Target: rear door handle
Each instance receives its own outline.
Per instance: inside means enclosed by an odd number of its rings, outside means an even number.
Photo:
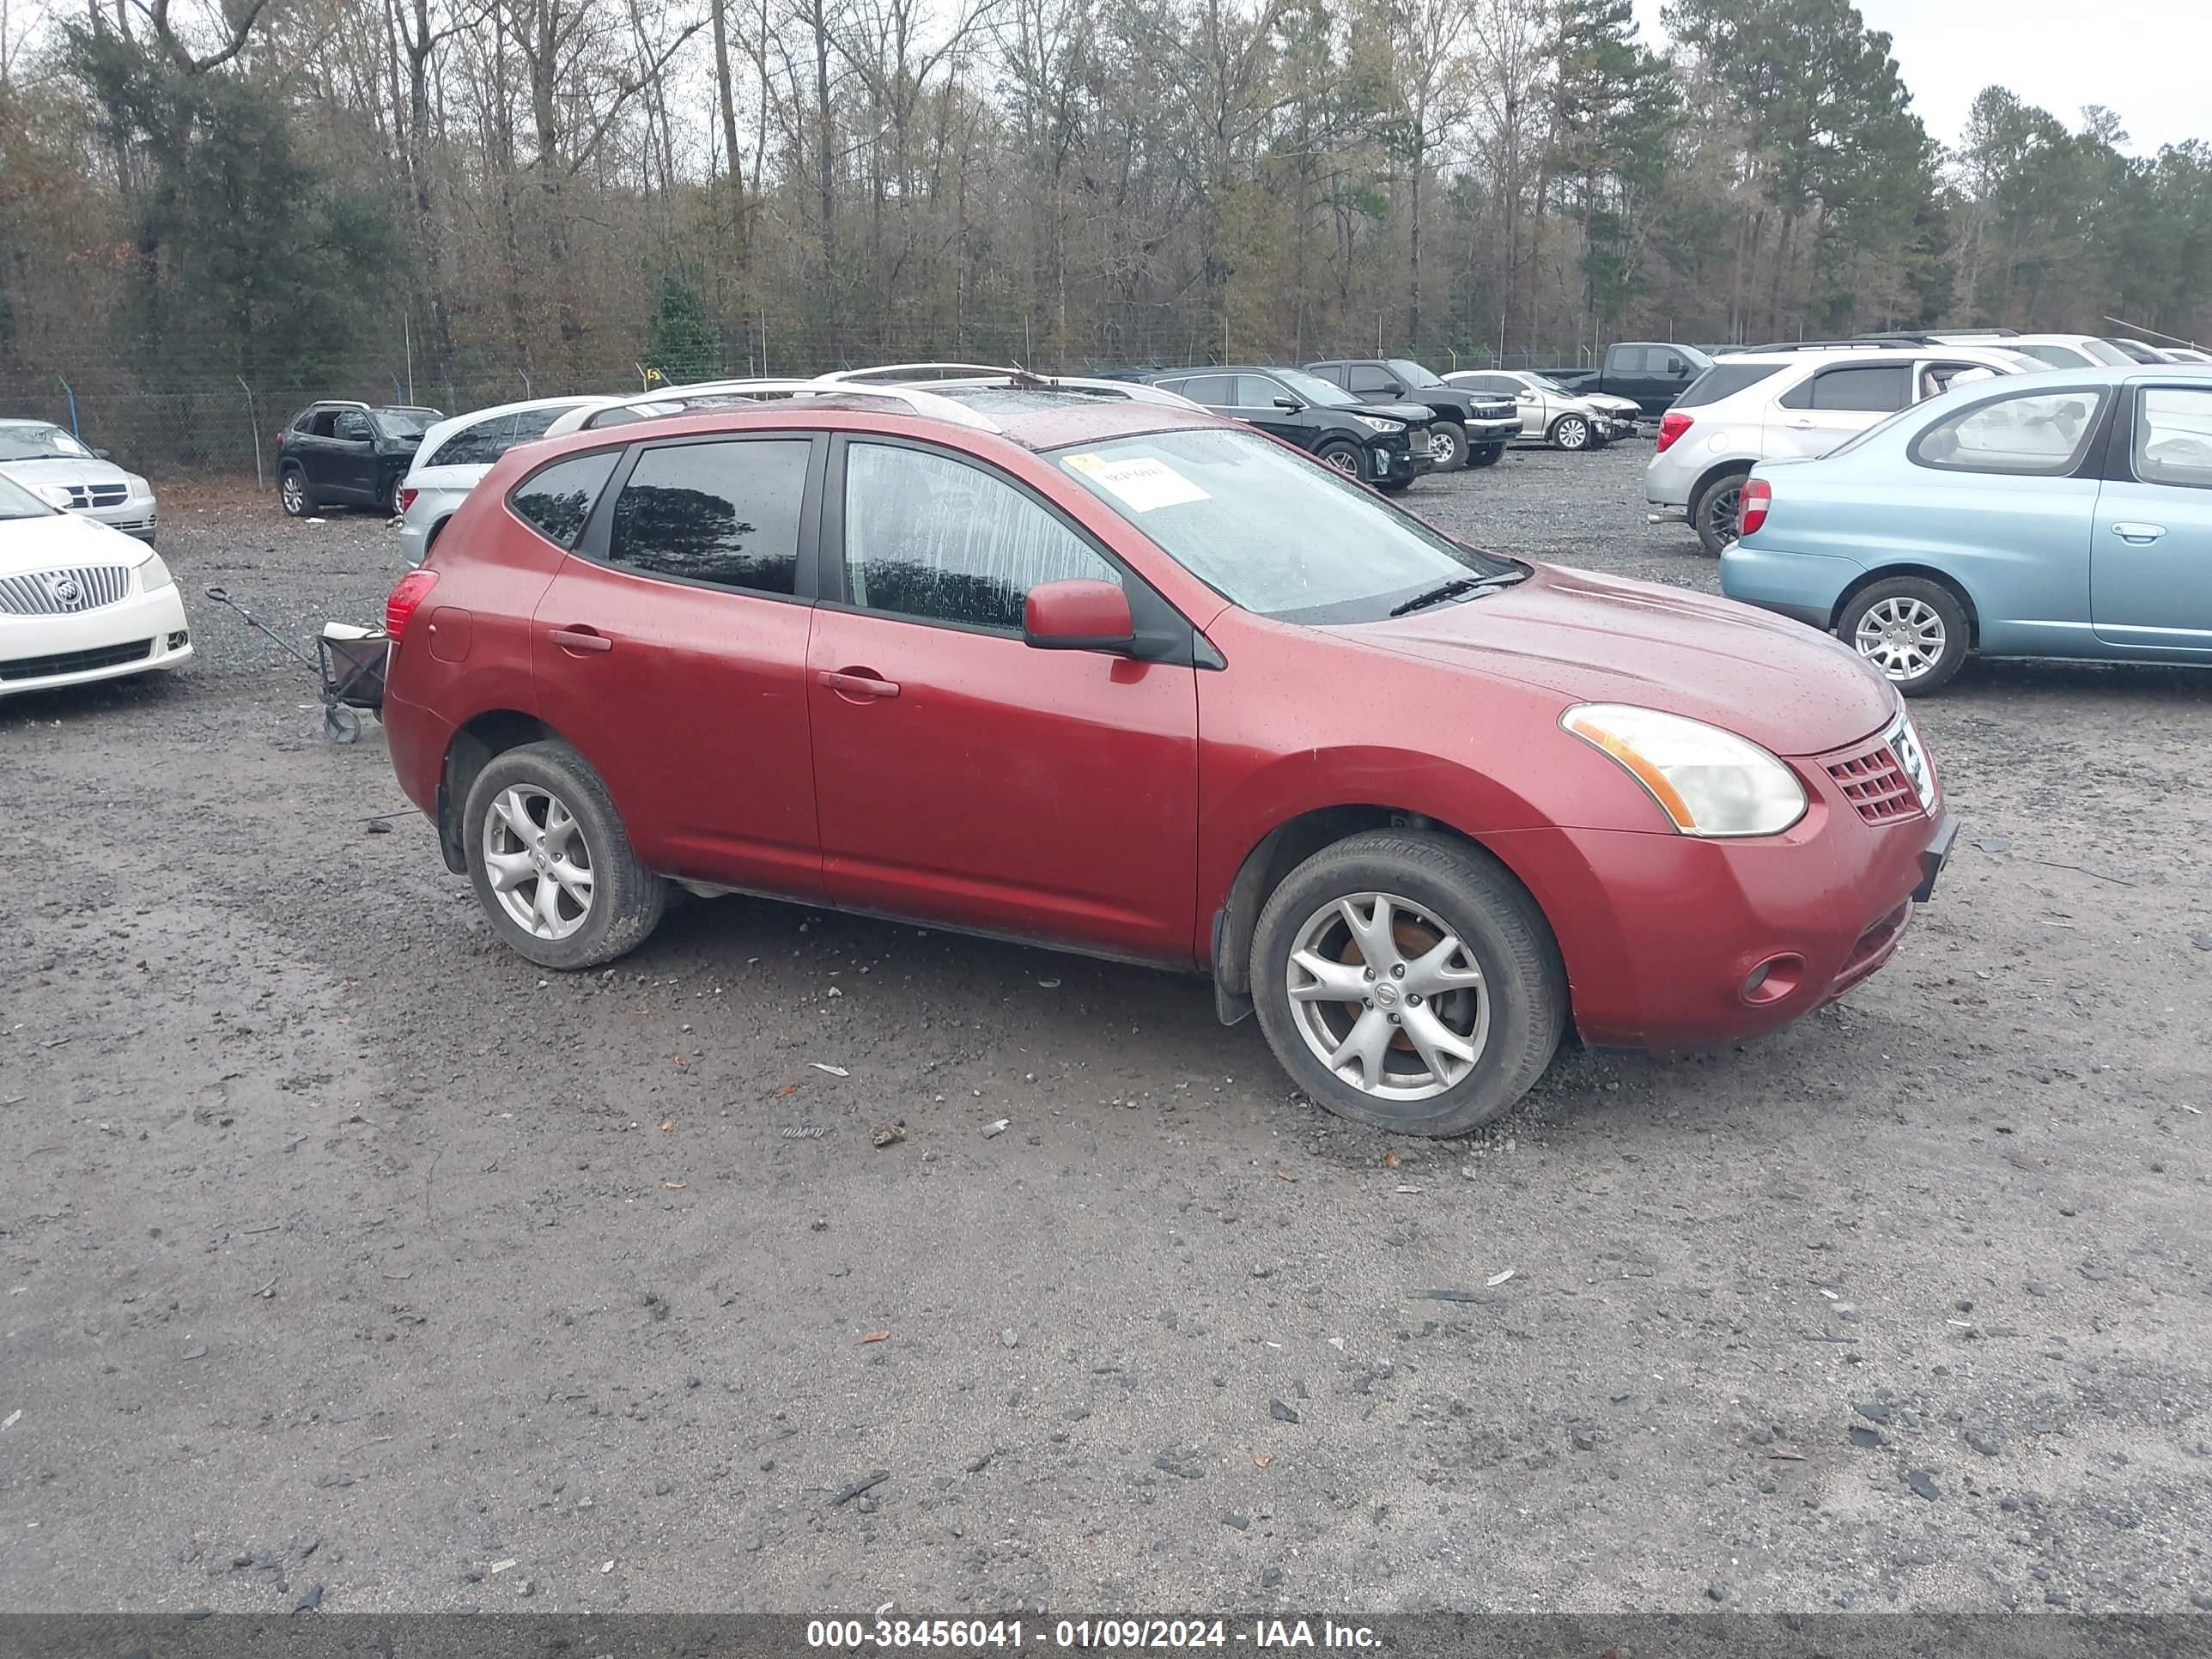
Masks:
[[[574,653],[607,653],[612,649],[614,641],[588,628],[572,627],[550,630],[550,637],[552,642],[565,651]]]
[[[823,671],[817,673],[817,684],[840,695],[856,699],[887,699],[898,697],[901,687],[896,684],[865,671]]]
[[[1809,430],[1814,428],[1815,422],[1808,419],[1796,419],[1787,422],[1791,428],[1800,430]]]
[[[2166,533],[2166,526],[2146,523],[2129,522],[2116,522],[2112,527],[2113,533],[2132,544],[2145,545],[2154,543]]]

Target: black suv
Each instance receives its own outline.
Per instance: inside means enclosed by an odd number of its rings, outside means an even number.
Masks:
[[[1156,371],[1138,377],[1147,383],[1176,392],[1217,413],[1240,420],[1301,447],[1334,469],[1391,494],[1402,490],[1431,466],[1430,410],[1420,405],[1371,407],[1333,384],[1297,369],[1275,366],[1218,365]]]
[[[1307,365],[1308,371],[1346,389],[1364,404],[1417,404],[1426,407],[1434,416],[1431,430],[1433,464],[1438,471],[1495,465],[1509,443],[1521,434],[1522,422],[1513,402],[1449,385],[1417,362],[1406,359],[1332,360]]]
[[[305,518],[327,504],[367,507],[387,513],[393,509],[395,488],[408,469],[428,428],[443,417],[435,409],[405,406],[373,406],[359,402],[325,401],[309,405],[277,434],[277,468],[281,503],[289,515]]]

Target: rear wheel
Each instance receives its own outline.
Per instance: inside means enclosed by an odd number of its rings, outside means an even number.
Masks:
[[[1717,556],[1738,538],[1737,518],[1741,489],[1747,478],[1747,471],[1726,472],[1707,484],[1692,505],[1692,522],[1707,553]]]
[[[1960,597],[1944,584],[1921,578],[1899,577],[1877,581],[1858,592],[1844,606],[1835,633],[1909,697],[1933,692],[1954,677],[1969,653],[1972,630]]]
[[[1279,1061],[1309,1097],[1339,1115],[1389,1131],[1437,1137],[1463,1133],[1502,1115],[1534,1084],[1556,1050],[1568,1013],[1565,974],[1547,923],[1527,892],[1481,851],[1440,835],[1391,830],[1360,834],[1322,850],[1296,868],[1269,896],[1255,929],[1253,982],[1259,1021]]]
[[[316,503],[309,489],[302,469],[296,465],[289,465],[280,473],[280,501],[286,515],[299,518],[309,516],[314,510]]]
[[[1495,465],[1504,454],[1505,446],[1502,443],[1480,445],[1474,447],[1469,456],[1468,465],[1472,468],[1483,468]]]
[[[665,902],[665,884],[638,862],[605,787],[582,757],[565,743],[542,741],[503,751],[483,768],[469,791],[461,826],[470,877],[480,903],[502,940],[526,959],[545,967],[574,970],[609,962],[639,945],[657,927]]]
[[[1455,470],[1468,463],[1468,445],[1464,428],[1455,422],[1439,421],[1430,428],[1431,456],[1435,469],[1438,471]]]
[[[1356,480],[1363,477],[1359,447],[1343,440],[1332,440],[1321,444],[1315,452],[1316,459],[1333,470]]]
[[[1577,452],[1589,448],[1593,443],[1594,431],[1589,420],[1582,416],[1570,413],[1560,416],[1553,422],[1550,433],[1551,442],[1560,450]]]

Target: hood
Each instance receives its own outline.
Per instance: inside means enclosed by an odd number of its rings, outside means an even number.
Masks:
[[[1895,716],[1899,700],[1888,683],[1845,647],[1801,624],[1729,601],[1656,584],[1538,564],[1528,580],[1492,595],[1346,630],[1372,647],[1551,689],[1565,702],[1612,702],[1651,708],[1724,726],[1782,756],[1821,754],[1873,734]]]
[[[22,485],[34,487],[40,484],[107,484],[127,483],[131,476],[113,463],[88,457],[56,457],[45,459],[0,463],[0,471]]]
[[[53,515],[20,520],[0,520],[0,576],[61,568],[94,564],[137,565],[151,556],[151,549],[96,520],[75,513],[58,513]]]
[[[1426,425],[1433,422],[1437,417],[1435,410],[1425,403],[1391,403],[1345,407],[1342,413],[1362,413],[1379,417],[1400,420],[1413,425]]]
[[[1640,412],[1640,406],[1632,399],[1614,395],[1595,392],[1583,392],[1578,395],[1597,410],[1633,414]]]

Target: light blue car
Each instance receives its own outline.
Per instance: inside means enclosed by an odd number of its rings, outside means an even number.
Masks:
[[[1852,645],[1908,696],[1936,690],[1970,654],[2212,665],[2212,372],[2177,365],[2060,370],[1983,380],[1907,408],[1816,459],[1763,463],[1752,473],[1739,508],[1742,534],[1722,556],[1722,586],[1728,597],[1796,617]]]

